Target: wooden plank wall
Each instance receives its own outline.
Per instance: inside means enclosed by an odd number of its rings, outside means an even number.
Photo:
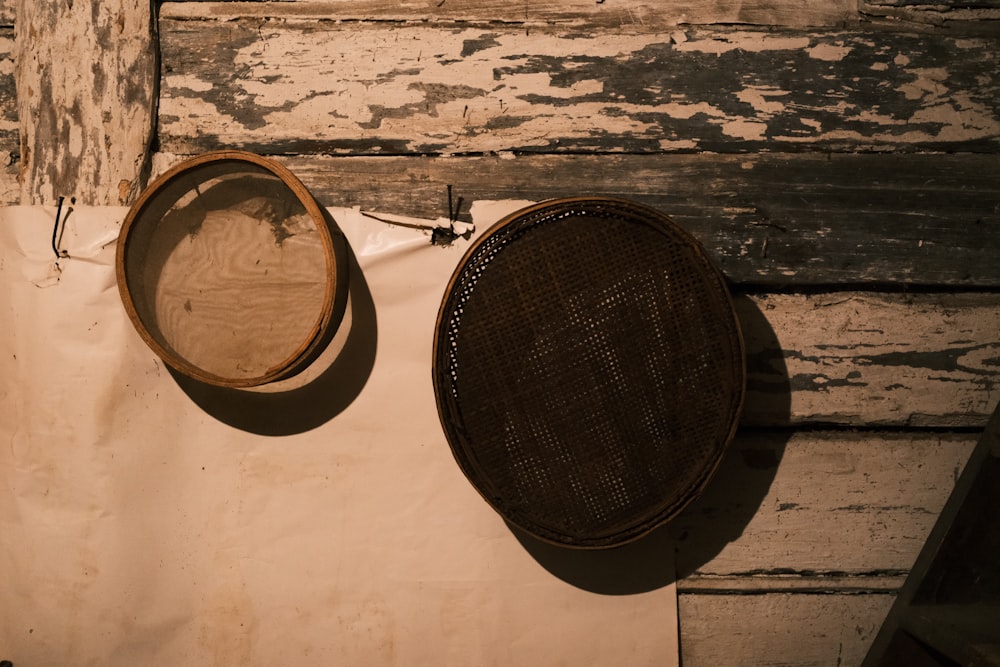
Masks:
[[[678,546],[682,654],[685,665],[858,664],[1000,395],[1000,102],[1000,1],[721,0],[526,0],[513,4],[481,0],[341,1],[165,2],[158,5],[161,72],[155,169],[206,150],[233,146],[280,157],[324,203],[433,218],[445,214],[447,185],[466,202],[591,194],[630,197],[655,206],[675,217],[703,242],[731,280],[748,345],[750,380],[746,415],[736,443],[706,493],[672,527]],[[20,156],[12,72],[12,11],[0,2],[0,154],[10,182]],[[0,189],[7,202],[19,192],[16,181]]]

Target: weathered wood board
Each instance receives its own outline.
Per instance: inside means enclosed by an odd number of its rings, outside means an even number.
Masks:
[[[814,295],[767,294],[738,299],[736,306],[746,340],[748,361],[748,392],[743,424],[752,425],[808,424],[812,423],[860,426],[959,427],[982,428],[1000,398],[1000,309],[995,295],[965,294],[902,295],[869,293],[837,293]]]
[[[449,154],[499,151],[598,152],[943,150],[994,151],[1000,146],[1000,54],[993,40],[892,33],[723,30],[688,29],[671,33],[635,34],[499,26],[472,27],[245,19],[229,21],[161,21],[164,72],[159,123],[162,150],[188,154],[219,147],[240,147],[264,153]]]
[[[932,4],[925,1],[927,0],[866,0],[866,4],[882,6],[905,7],[924,7],[933,8],[939,11],[945,11],[953,9],[976,9],[980,8],[989,9],[1000,9],[1000,0],[937,0]]]
[[[692,592],[783,590],[866,589],[901,585],[903,576],[910,569],[977,440],[976,433],[811,431],[757,433],[744,431],[737,437],[708,487],[669,527],[677,542],[678,590]]]
[[[931,3],[924,0],[861,0],[858,4],[859,15],[866,18],[882,18],[895,22],[898,29],[902,26],[911,28],[925,26],[955,32],[970,34],[995,35],[1000,34],[1000,4],[995,0],[945,0]]]
[[[893,595],[878,594],[860,595],[846,594],[763,594],[759,595],[680,595],[678,600],[681,632],[681,656],[684,667],[715,667],[729,665],[824,667],[859,665],[893,601]]]
[[[447,185],[463,200],[463,220],[475,200],[536,200],[581,195],[630,197],[664,211],[701,240],[732,282],[743,285],[791,287],[876,284],[905,286],[1000,288],[1000,157],[995,155],[783,154],[747,155],[515,155],[443,158],[294,156],[281,159],[324,205],[362,208],[432,219],[447,214]],[[177,156],[161,154],[157,161],[161,170],[177,161]]]
[[[0,205],[18,203],[20,195],[20,188],[18,180],[19,157],[20,153],[16,87],[14,71],[14,62],[15,42],[13,28],[2,26],[0,30]],[[0,5],[0,24],[6,23],[5,12],[11,5]]]
[[[288,16],[334,20],[455,21],[536,25],[554,23],[616,28],[651,29],[678,25],[715,23],[804,26],[825,26],[842,24],[855,18],[856,3],[851,0],[832,0],[828,2],[796,2],[792,0],[754,0],[737,3],[722,1],[700,3],[689,0],[650,1],[620,0],[603,1],[587,0],[525,0],[514,5],[505,2],[473,0],[410,0],[404,3],[387,0],[343,0],[301,1],[291,2],[166,2],[161,6],[160,15],[165,18],[231,17],[255,16]]]
[[[17,113],[20,130],[21,204],[51,204],[60,196],[75,196],[80,204],[128,204],[140,188],[153,136],[157,95],[158,55],[153,37],[152,6],[147,0],[128,0],[94,3],[41,3],[30,0],[16,0],[16,49]]]
[[[13,29],[5,27],[0,27],[0,154],[9,155],[19,152],[19,128],[17,110],[17,96],[15,78],[15,38]]]

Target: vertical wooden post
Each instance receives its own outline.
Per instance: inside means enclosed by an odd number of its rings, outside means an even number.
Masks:
[[[16,0],[16,74],[21,154],[20,199],[22,204],[51,203],[60,196],[74,196],[81,205],[128,205],[141,188],[148,168],[158,92],[158,53],[152,0]]]

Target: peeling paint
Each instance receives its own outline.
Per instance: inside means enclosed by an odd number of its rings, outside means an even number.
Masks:
[[[807,52],[811,58],[827,61],[838,61],[842,60],[852,51],[853,47],[847,46],[840,44],[820,43],[807,50]]]
[[[767,123],[743,119],[724,121],[721,125],[723,131],[726,135],[747,140],[761,140],[766,139],[768,128]]]
[[[179,76],[173,79],[173,85],[180,89],[186,89],[192,92],[209,92],[212,88],[212,83],[193,75]]]
[[[664,139],[659,142],[659,147],[665,151],[682,151],[691,149],[695,149],[699,146],[697,140],[692,139],[678,140],[672,140]]]
[[[736,50],[755,53],[771,51],[802,50],[810,45],[810,37],[798,37],[782,36],[759,32],[734,32],[720,38],[698,39],[690,40],[677,45],[677,50],[684,52],[694,52],[718,55]]]
[[[960,303],[979,303],[988,310],[987,300],[960,298],[949,305],[950,297],[905,298],[869,295],[854,295],[836,302],[822,302],[823,306],[785,315],[780,311],[794,303],[804,308],[812,300],[807,297],[771,296],[765,301],[777,307],[769,312],[769,321],[776,331],[796,331],[795,339],[812,342],[784,346],[787,370],[793,392],[793,413],[802,410],[819,420],[858,419],[871,424],[894,412],[898,419],[908,420],[912,414],[933,413],[946,404],[945,412],[986,415],[992,410],[988,393],[982,390],[983,383],[1000,376],[1000,369],[990,364],[1000,353],[1000,345],[991,338],[1000,327],[1000,312],[989,313],[978,307],[954,309]],[[957,328],[972,328],[979,333],[974,344],[955,346],[948,342]],[[950,325],[935,334],[932,323],[943,319]],[[909,346],[902,351],[895,341],[906,340]],[[835,404],[837,414],[832,414],[829,406]],[[751,371],[749,387],[756,381]]]
[[[779,97],[788,97],[790,92],[774,88],[766,87],[747,87],[737,93],[737,99],[752,106],[757,111],[768,115],[772,115],[784,112],[786,109],[785,103],[781,102],[768,101],[768,98]]]
[[[955,63],[950,38],[907,35],[781,34],[742,30],[719,32],[691,29],[680,44],[665,34],[589,35],[455,27],[385,28],[371,25],[349,30],[274,24],[263,34],[239,22],[218,32],[229,39],[221,53],[210,33],[174,32],[168,20],[163,27],[164,58],[168,63],[161,100],[161,143],[172,152],[194,152],[208,147],[207,138],[226,146],[272,146],[276,152],[311,150],[337,153],[352,145],[417,153],[523,150],[655,152],[665,150],[735,151],[807,147],[825,150],[866,150],[918,144],[932,149],[979,150],[999,142],[1000,96],[993,72],[1000,66],[1000,56],[985,48]],[[232,65],[197,56],[199,47],[216,56],[231,53]],[[813,82],[809,87],[787,87],[788,80]]]
[[[948,90],[945,84],[949,76],[948,71],[944,68],[927,68],[911,70],[914,76],[912,80],[897,88],[909,100],[918,100],[928,97],[939,98],[946,94]]]

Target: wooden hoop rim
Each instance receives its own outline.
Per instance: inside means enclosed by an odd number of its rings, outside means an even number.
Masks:
[[[344,259],[343,245],[345,241],[339,233],[335,236],[324,212],[309,191],[293,173],[278,162],[254,153],[238,150],[220,150],[200,154],[182,161],[161,175],[143,191],[137,201],[131,206],[121,227],[116,249],[116,278],[123,305],[132,324],[147,346],[168,365],[184,375],[211,385],[236,388],[253,387],[289,377],[303,370],[315,357],[339,325],[346,308],[347,263]],[[327,277],[322,307],[304,340],[286,359],[255,376],[235,378],[212,373],[191,363],[160,344],[152,334],[135,307],[130,287],[126,262],[128,247],[134,231],[141,223],[141,217],[164,188],[188,172],[208,164],[223,162],[242,162],[262,168],[280,179],[292,192],[313,221],[322,243]]]

